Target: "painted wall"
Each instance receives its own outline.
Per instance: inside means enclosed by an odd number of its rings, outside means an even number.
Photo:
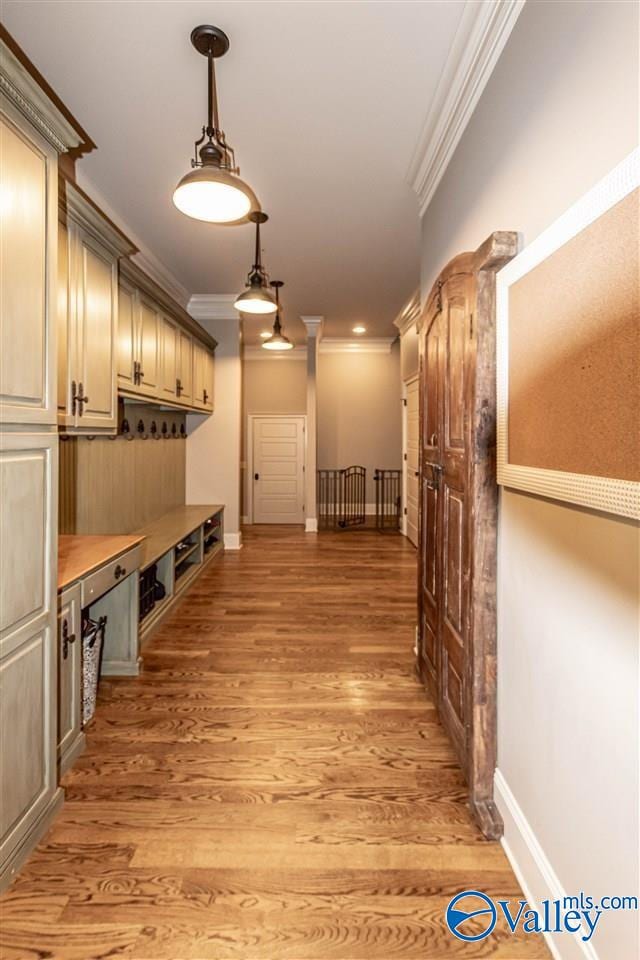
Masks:
[[[499,541],[499,800],[505,820],[505,836],[531,894],[540,897],[558,892],[558,884],[569,894],[632,894],[638,888],[638,527],[630,522],[504,489],[502,493]],[[495,229],[518,230],[526,245],[638,144],[638,6],[620,2],[538,2],[528,1],[422,224],[422,291],[427,294],[439,270],[457,253],[475,248]],[[640,955],[637,914],[604,914],[591,943],[600,959],[633,960]],[[554,939],[561,958],[588,956],[566,933]],[[546,879],[539,869],[542,862],[550,872]]]
[[[417,376],[419,372],[419,338],[415,326],[412,326],[401,335],[400,342],[400,357],[401,377],[404,382]]]
[[[375,503],[375,490],[373,476],[375,468],[400,469],[402,460],[402,438],[399,343],[395,342],[390,353],[320,353],[318,368],[318,467],[322,469],[338,468],[356,464],[367,467],[367,503]]]
[[[199,319],[200,324],[218,341],[215,358],[214,397],[214,413],[206,419],[196,414],[187,414],[186,491],[186,504],[225,503],[225,545],[227,549],[235,549],[241,546],[240,521],[240,481],[242,370],[240,351],[241,343],[239,319],[236,315],[227,319]]]

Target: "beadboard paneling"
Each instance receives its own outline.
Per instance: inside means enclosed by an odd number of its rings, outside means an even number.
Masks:
[[[136,405],[126,407],[126,415],[135,439],[128,439],[120,433],[116,438],[100,437],[71,437],[60,443],[59,525],[61,533],[94,534],[126,534],[156,519],[173,508],[185,503],[185,465],[186,443],[179,435],[180,427],[184,422],[184,414],[158,410],[149,406]],[[156,424],[159,436],[163,422],[167,423],[168,439],[154,439],[149,432],[152,419]],[[139,419],[144,421],[146,439],[136,431]],[[178,438],[173,438],[170,431],[175,422]]]

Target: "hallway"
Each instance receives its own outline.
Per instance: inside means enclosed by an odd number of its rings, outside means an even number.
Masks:
[[[415,553],[404,538],[363,531],[308,536],[296,527],[246,528],[244,549],[210,566],[144,648],[144,673],[138,678],[101,681],[101,703],[88,734],[88,749],[65,778],[66,801],[62,812],[3,900],[2,960],[42,957],[79,960],[111,956],[156,960],[246,958],[389,960],[398,957],[538,958],[549,956],[540,937],[511,935],[500,924],[488,940],[466,944],[454,938],[445,927],[444,912],[450,897],[467,888],[516,899],[520,890],[500,845],[483,841],[466,810],[464,784],[451,748],[415,676],[412,651],[415,602]]]

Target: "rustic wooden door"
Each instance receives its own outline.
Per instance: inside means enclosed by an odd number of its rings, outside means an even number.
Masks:
[[[423,474],[424,557],[423,572],[423,654],[431,688],[437,698],[442,720],[456,747],[462,762],[466,764],[466,699],[465,666],[469,594],[467,490],[470,452],[466,427],[471,414],[473,366],[472,309],[473,283],[469,274],[460,273],[445,280],[432,307],[425,338],[424,363]]]
[[[470,789],[470,802],[487,837],[500,836],[502,823],[492,799],[496,749],[495,718],[495,575],[497,496],[495,470],[495,272],[516,253],[516,235],[497,232],[474,254],[463,254],[448,265],[432,289],[421,320],[420,409],[420,473],[421,497],[419,569],[419,639],[418,658],[420,673],[437,706],[440,718],[456,749]]]

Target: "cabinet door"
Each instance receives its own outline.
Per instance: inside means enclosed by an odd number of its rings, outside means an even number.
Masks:
[[[60,773],[65,771],[69,755],[73,753],[81,733],[81,691],[82,681],[80,585],[76,584],[63,592],[59,600],[58,617],[58,707],[57,754]]]
[[[53,434],[5,434],[0,439],[0,557],[2,572],[0,583],[0,866],[9,870],[6,864],[47,809],[56,794],[56,666],[55,657],[57,485],[57,436]]]
[[[203,378],[203,406],[208,411],[213,411],[214,407],[214,354],[205,348],[203,362],[204,371]]]
[[[193,340],[189,334],[183,330],[179,330],[178,376],[180,383],[180,401],[191,406],[193,399]]]
[[[117,304],[117,260],[101,244],[82,230],[74,226],[76,237],[72,274],[75,278],[77,335],[80,362],[76,371],[80,398],[77,411],[77,427],[116,430],[117,412],[115,345]]]
[[[121,280],[118,290],[117,364],[117,384],[119,388],[129,393],[139,392],[137,373],[139,334],[139,304],[136,291],[125,282]]]
[[[178,362],[178,331],[176,326],[167,316],[160,316],[160,354],[161,358],[160,393],[160,398],[174,403],[177,398]]]
[[[74,427],[76,422],[75,407],[73,400],[73,380],[78,361],[75,316],[75,291],[72,285],[70,269],[73,257],[70,245],[72,237],[66,223],[58,222],[58,268],[57,325],[57,395],[58,425],[64,427]]]
[[[205,350],[202,344],[198,340],[193,340],[193,396],[192,407],[199,409],[204,409],[205,371]]]
[[[157,397],[159,393],[160,354],[159,347],[159,315],[154,305],[141,296],[140,303],[139,341],[138,355],[141,368],[139,372],[139,384],[140,392],[148,396]]]
[[[57,154],[8,104],[0,115],[0,172],[2,183],[2,216],[0,220],[0,261],[2,265],[2,295],[0,299],[0,415],[4,423],[56,423],[55,359],[51,347],[54,341],[57,246],[56,239],[57,211]]]

